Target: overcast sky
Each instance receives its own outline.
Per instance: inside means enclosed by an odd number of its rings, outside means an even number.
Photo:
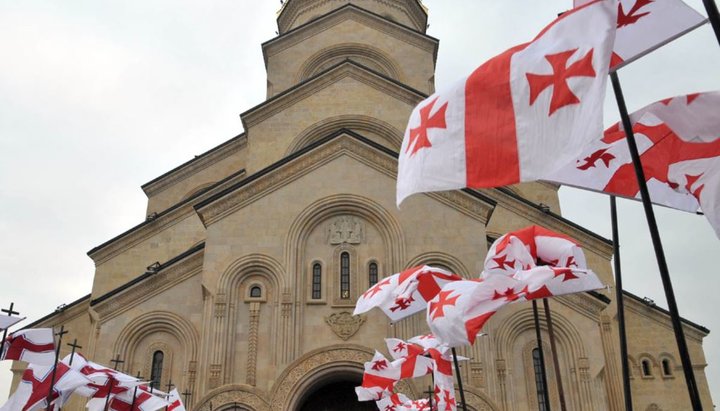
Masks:
[[[236,0],[191,1],[187,0],[73,0],[0,0],[0,250],[0,303],[4,308],[12,301],[30,322],[53,311],[57,306],[85,296],[91,289],[94,267],[85,252],[144,220],[146,199],[139,186],[243,131],[238,114],[264,101],[266,78],[260,44],[275,36],[275,19],[280,1]],[[436,80],[438,89],[465,75],[487,59],[516,44],[529,40],[561,11],[570,7],[571,0],[426,0],[430,12],[428,33],[440,40]],[[714,331],[705,341],[709,381],[715,402],[720,402],[720,319],[714,306],[720,281],[715,257],[720,251],[720,242],[703,217],[672,210],[656,209],[681,315]],[[708,24],[620,71],[620,76],[630,111],[666,97],[698,91],[720,90],[720,48]],[[647,295],[663,307],[665,299],[640,204],[622,199],[619,205],[623,267],[626,289],[642,297]],[[608,238],[610,234],[608,197],[563,187],[560,198],[564,216]],[[0,364],[0,397],[7,395],[10,375],[8,362]],[[607,125],[618,120],[612,92],[608,93],[605,116]],[[703,13],[701,0],[686,0]]]

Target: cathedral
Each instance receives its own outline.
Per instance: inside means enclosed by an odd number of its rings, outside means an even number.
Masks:
[[[537,369],[538,346],[530,303],[512,304],[490,319],[474,346],[459,350],[468,359],[460,366],[468,411],[545,410],[542,400],[547,394],[553,409],[560,409],[559,381],[569,411],[624,410],[610,241],[561,217],[556,185],[540,182],[486,190],[462,190],[413,195],[398,210],[395,201],[398,154],[409,115],[416,105],[434,91],[434,73],[439,40],[426,34],[428,10],[419,0],[286,0],[277,16],[278,36],[262,44],[267,80],[267,100],[241,113],[244,132],[141,186],[147,197],[147,215],[137,225],[87,252],[95,264],[94,284],[88,295],[35,322],[32,327],[66,326],[78,340],[86,357],[103,365],[120,358],[122,372],[142,376],[160,389],[173,385],[186,394],[188,411],[238,411],[373,410],[375,403],[358,403],[354,390],[375,350],[385,351],[384,337],[410,338],[428,331],[422,314],[392,324],[378,309],[359,316],[352,315],[357,296],[384,277],[422,263],[442,267],[469,279],[479,275],[490,243],[506,232],[537,224],[577,239],[586,252],[588,264],[611,288],[550,299],[558,356],[560,382],[550,360],[547,364],[548,393],[542,390]],[[636,411],[673,411],[691,409],[667,311],[625,292],[631,386]],[[703,340],[710,330],[685,319],[684,328],[705,410],[714,408],[704,370]],[[412,398],[425,398],[429,380],[402,381],[397,388]],[[64,408],[68,411],[83,411],[85,402],[76,397]],[[551,358],[546,325],[542,320],[542,350]],[[13,363],[14,387],[18,384],[24,363]]]

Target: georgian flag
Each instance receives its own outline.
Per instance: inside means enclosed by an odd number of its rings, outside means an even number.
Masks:
[[[54,333],[52,328],[40,328],[38,329],[30,329],[17,331],[8,336],[3,346],[0,350],[0,360],[18,360],[38,365],[51,366],[56,362]]]
[[[670,98],[649,105],[631,114],[631,120],[652,203],[695,213],[700,207],[720,238],[720,139],[720,92],[714,91]],[[548,179],[559,183],[628,198],[640,199],[639,189],[625,134],[619,123],[605,130],[603,139],[591,144],[578,156]]]
[[[4,405],[0,407],[0,411],[33,411],[48,408],[47,400],[51,384],[53,366],[44,366],[33,364],[29,364],[22,377],[17,389]],[[53,392],[50,397],[51,402],[57,407],[62,407],[76,388],[85,384],[89,381],[81,374],[62,363],[58,363],[55,375],[55,383],[53,387]]]
[[[494,274],[504,274],[511,275],[520,270],[527,270],[540,264],[561,267],[587,268],[586,259],[582,248],[570,237],[547,229],[542,227],[533,225],[504,235],[495,241],[491,246],[486,257],[484,264],[483,276]]]
[[[149,392],[149,390],[140,385],[137,389],[129,390],[123,393],[113,396],[109,403],[109,411],[155,411],[166,407],[170,410],[170,403],[164,399]]]
[[[575,157],[589,141],[595,140],[602,131],[603,103],[617,18],[617,8],[611,0],[598,0],[585,6],[565,13],[547,27],[531,42],[514,47],[484,63],[469,76],[448,89],[438,92],[419,104],[410,117],[399,156],[397,188],[397,205],[413,193],[464,188],[494,187],[546,178],[558,168]]]
[[[400,369],[397,364],[389,360],[383,355],[376,351],[372,360],[365,363],[362,384],[355,389],[359,401],[376,401],[390,395],[396,383],[400,378]]]
[[[180,395],[177,389],[173,389],[169,394],[169,405],[166,411],[186,411],[185,407],[180,397]]]
[[[611,65],[611,70],[616,70],[668,43],[684,35],[707,22],[707,19],[681,0],[619,0],[617,30]],[[574,7],[581,7],[592,0],[574,0]]]
[[[0,316],[0,331],[6,330],[7,329],[17,323],[25,319],[25,317],[5,316]]]
[[[445,270],[425,265],[412,268],[385,278],[362,294],[358,300],[353,314],[356,315],[364,313],[375,307],[379,308],[394,322],[424,310],[428,301],[434,297],[446,283],[463,279],[462,277]]]

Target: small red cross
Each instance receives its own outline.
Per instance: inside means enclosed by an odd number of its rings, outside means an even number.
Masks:
[[[553,72],[552,74],[541,74],[527,73],[526,75],[530,88],[530,105],[533,105],[537,98],[546,88],[553,87],[549,112],[548,116],[552,116],[553,113],[562,107],[580,103],[578,97],[574,95],[567,83],[567,80],[572,77],[596,77],[596,73],[593,67],[593,48],[584,57],[568,66],[567,65],[568,60],[576,53],[577,49],[573,49],[555,54],[547,55],[544,57],[551,65]]]
[[[408,145],[406,149],[406,153],[411,150],[410,156],[412,156],[418,151],[423,148],[427,148],[432,146],[428,138],[428,129],[433,128],[439,128],[443,129],[447,127],[445,117],[445,115],[448,104],[447,102],[443,105],[431,116],[429,115],[438,99],[437,97],[420,110],[420,124],[418,127],[410,129],[410,133]]]

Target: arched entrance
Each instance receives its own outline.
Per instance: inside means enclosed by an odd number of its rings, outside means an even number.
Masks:
[[[324,379],[319,381],[310,388],[303,397],[297,411],[373,411],[378,409],[373,401],[359,402],[355,393],[354,388],[361,384],[361,377],[349,374],[341,374],[337,375],[329,375]]]

